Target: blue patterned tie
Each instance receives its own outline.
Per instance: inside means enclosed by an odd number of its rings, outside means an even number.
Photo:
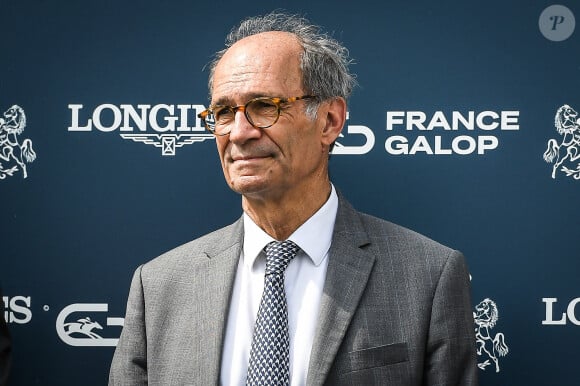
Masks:
[[[266,255],[266,262],[264,290],[258,312],[251,348],[247,380],[246,384],[250,386],[265,385],[289,385],[289,342],[287,305],[284,287],[284,273],[286,268],[299,249],[297,245],[291,241],[287,240],[282,242],[271,242],[265,247]]]

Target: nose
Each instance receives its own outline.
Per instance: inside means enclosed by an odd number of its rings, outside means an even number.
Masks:
[[[252,139],[256,139],[260,137],[262,133],[261,129],[254,127],[248,120],[243,110],[244,109],[238,109],[235,114],[230,134],[229,135],[229,140],[237,144],[242,144]]]

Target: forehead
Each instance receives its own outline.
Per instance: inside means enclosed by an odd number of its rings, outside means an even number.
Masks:
[[[302,48],[298,40],[293,34],[275,31],[262,33],[245,38],[237,42],[229,48],[217,64],[214,72],[212,98],[213,103],[219,102],[234,101],[239,104],[241,99],[254,96],[296,96],[292,94],[302,90],[302,73],[300,67]]]

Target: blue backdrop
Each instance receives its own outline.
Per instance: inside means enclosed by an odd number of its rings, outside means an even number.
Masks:
[[[574,385],[580,338],[580,258],[576,246],[580,229],[580,125],[576,111],[580,108],[580,37],[573,18],[580,13],[578,2],[517,1],[457,2],[294,1],[262,2],[122,1],[76,2],[72,1],[0,0],[0,203],[0,283],[14,347],[11,385],[105,385],[116,340],[120,333],[131,274],[138,265],[171,248],[231,222],[241,216],[240,199],[224,183],[213,139],[204,132],[195,114],[208,103],[205,66],[232,26],[244,17],[280,8],[302,14],[324,27],[349,48],[359,84],[349,103],[349,117],[330,164],[333,182],[357,208],[416,230],[465,253],[471,272],[482,385]],[[502,343],[503,350],[491,350],[493,341]]]

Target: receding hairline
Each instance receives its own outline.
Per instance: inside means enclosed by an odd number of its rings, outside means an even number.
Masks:
[[[209,70],[208,89],[211,98],[214,71],[216,66],[226,52],[234,45],[242,40],[267,33],[273,36],[285,34],[293,35],[301,49],[299,60],[305,90],[312,93],[315,89],[317,94],[323,99],[339,96],[347,99],[356,85],[355,75],[351,74],[348,67],[351,62],[348,51],[345,46],[323,30],[320,26],[313,24],[304,17],[276,11],[265,15],[250,17],[241,22],[229,32],[226,38],[224,48],[216,52],[208,66]]]
[[[296,68],[300,77],[301,86],[303,86],[304,76],[302,66],[302,55],[304,52],[304,47],[297,35],[291,32],[281,31],[266,31],[251,35],[237,41],[225,50],[223,54],[215,64],[213,69],[215,74],[218,70],[223,71],[222,66],[225,60],[226,62],[232,59],[239,52],[248,49],[268,50],[268,41],[276,44],[275,50],[276,56],[295,62],[297,66]],[[212,88],[208,92],[213,93]],[[265,43],[266,47],[262,47]]]
[[[278,43],[288,43],[287,49],[289,53],[295,53],[299,55],[304,52],[304,47],[302,42],[298,36],[295,33],[283,31],[265,31],[245,37],[237,41],[225,50],[223,54],[216,63],[216,67],[220,63],[225,56],[235,48],[239,47],[240,45],[249,43],[256,44],[261,44],[260,41],[266,40]]]

